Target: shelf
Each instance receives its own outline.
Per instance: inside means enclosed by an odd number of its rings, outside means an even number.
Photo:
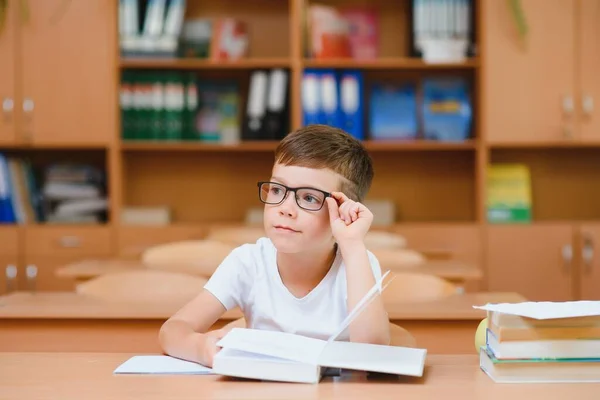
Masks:
[[[29,143],[0,143],[0,151],[5,150],[54,150],[107,150],[110,146],[110,144],[105,143],[73,142],[68,143],[37,143],[33,144]]]
[[[248,58],[237,61],[216,61],[205,59],[153,59],[133,58],[131,59],[121,59],[119,64],[121,68],[138,69],[181,69],[185,70],[208,69],[220,69],[224,70],[231,69],[279,68],[287,68],[291,67],[291,60],[288,58]]]
[[[600,148],[600,142],[587,142],[579,141],[558,140],[554,141],[533,141],[513,142],[491,143],[485,144],[492,149],[554,149],[577,148]]]
[[[456,150],[474,150],[476,147],[476,142],[472,140],[461,142],[445,142],[421,140],[406,141],[396,140],[370,140],[363,142],[368,151],[423,151],[429,150],[433,151]]]
[[[470,59],[463,63],[454,63],[432,64],[425,63],[422,59],[402,57],[391,57],[389,58],[382,58],[371,60],[341,59],[328,59],[316,60],[308,59],[304,60],[303,64],[305,68],[342,68],[365,69],[473,69],[479,66],[478,58]]]
[[[148,142],[140,141],[138,142],[124,142],[121,146],[122,150],[127,151],[175,151],[224,152],[265,152],[274,151],[279,141],[248,141],[237,144],[230,144],[191,142]],[[414,141],[372,140],[367,140],[363,142],[366,149],[375,152],[398,151],[425,151],[429,150],[433,151],[472,150],[476,148],[476,141],[454,142],[442,142],[418,140]]]
[[[278,141],[250,141],[233,144],[210,143],[202,142],[177,142],[159,141],[153,142],[137,141],[131,142],[123,142],[121,146],[122,150],[127,151],[177,151],[222,152],[263,152],[274,151],[277,145]]]

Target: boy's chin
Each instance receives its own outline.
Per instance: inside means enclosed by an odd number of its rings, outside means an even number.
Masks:
[[[297,253],[303,251],[303,247],[298,239],[287,238],[275,237],[270,238],[277,251],[283,253]]]

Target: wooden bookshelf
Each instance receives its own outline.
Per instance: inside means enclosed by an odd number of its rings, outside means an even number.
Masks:
[[[343,68],[366,69],[388,69],[401,70],[405,69],[422,70],[473,69],[479,67],[479,60],[475,58],[459,63],[426,63],[419,59],[415,59],[406,57],[393,58],[384,58],[372,60],[336,59],[318,60],[304,59],[302,65],[307,68]]]
[[[126,141],[121,144],[121,150],[130,152],[138,151],[211,152],[269,152],[274,150],[279,142],[275,141],[266,140],[264,141],[245,141],[229,144],[200,142],[162,141]],[[362,142],[366,149],[372,152],[421,151],[451,151],[472,150],[476,150],[476,141],[470,140],[459,142],[445,142],[421,140],[366,140]]]
[[[281,58],[274,57],[270,58],[252,58],[236,61],[218,62],[210,60],[195,59],[122,59],[118,62],[121,69],[166,69],[189,70],[196,70],[213,69],[217,70],[238,69],[282,68],[290,68],[292,64],[292,60],[288,58]]]
[[[389,198],[397,207],[397,222],[387,229],[405,233],[410,243],[422,248],[451,248],[455,256],[479,264],[487,277],[478,290],[517,291],[532,300],[596,298],[600,288],[600,267],[597,256],[588,261],[589,247],[600,240],[600,167],[600,117],[589,101],[600,99],[600,50],[594,41],[600,4],[587,0],[547,4],[541,0],[521,0],[530,28],[526,39],[518,38],[507,3],[493,0],[474,0],[475,53],[463,63],[428,64],[410,55],[410,1],[373,0],[367,4],[380,13],[380,58],[367,61],[344,59],[314,60],[306,57],[303,30],[304,9],[312,0],[223,0],[215,2],[188,2],[187,18],[237,17],[248,24],[251,38],[248,58],[238,61],[221,63],[192,59],[121,59],[118,53],[118,5],[104,0],[69,3],[71,9],[59,22],[40,31],[18,22],[19,9],[10,1],[0,48],[1,66],[0,97],[14,99],[14,110],[0,117],[0,151],[33,158],[39,167],[70,156],[106,167],[110,198],[110,222],[100,227],[59,226],[48,231],[45,226],[0,227],[0,236],[18,247],[17,253],[0,252],[0,264],[17,263],[22,271],[26,263],[47,260],[50,269],[71,257],[105,256],[105,246],[99,255],[89,248],[60,255],[31,254],[31,236],[55,241],[65,237],[87,238],[93,230],[102,243],[108,240],[112,256],[164,241],[201,237],[209,225],[242,223],[247,209],[261,206],[257,198],[255,182],[269,176],[276,141],[246,142],[231,145],[197,142],[122,141],[118,90],[122,71],[186,71],[206,79],[229,78],[239,83],[241,99],[247,98],[250,73],[256,69],[284,68],[290,72],[290,131],[302,126],[301,81],[304,68],[358,69],[364,72],[365,87],[380,80],[392,82],[419,81],[425,77],[447,75],[467,77],[472,86],[473,124],[471,139],[458,143],[423,141],[363,141],[374,159],[376,176],[369,199]],[[533,199],[533,223],[525,225],[491,225],[486,220],[486,171],[491,162],[523,163],[531,169]],[[172,226],[147,228],[123,226],[118,219],[125,206],[169,206],[174,214]],[[32,25],[45,26],[55,13],[53,1],[31,10]],[[318,3],[339,7],[366,5],[364,0],[322,0]],[[25,99],[35,102],[33,112],[22,112]]]

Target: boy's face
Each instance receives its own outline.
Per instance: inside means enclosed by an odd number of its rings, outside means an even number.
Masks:
[[[290,191],[281,203],[275,205],[265,204],[264,217],[264,226],[267,236],[271,239],[277,250],[283,253],[294,253],[319,251],[332,247],[333,241],[329,219],[329,212],[324,197],[321,209],[317,211],[309,211],[300,207],[296,201],[296,195],[305,207],[314,208],[314,204],[318,204],[321,199],[315,199],[307,192],[294,193]],[[292,188],[312,188],[330,192],[339,190],[340,176],[336,173],[328,169],[317,169],[295,166],[288,166],[276,163],[273,168],[270,180]],[[280,192],[281,188],[270,189],[275,196]]]

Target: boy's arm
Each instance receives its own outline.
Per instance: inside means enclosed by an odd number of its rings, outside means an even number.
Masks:
[[[216,343],[223,332],[206,333],[226,310],[219,300],[208,291],[204,290],[179,310],[162,325],[159,334],[159,341],[162,348],[165,353],[174,357],[192,361],[208,366],[212,366],[212,359],[216,351]]]
[[[366,247],[364,243],[364,238],[370,227],[373,216],[371,212],[363,205],[350,199],[342,193],[333,191],[332,198],[326,198],[329,211],[332,231],[340,250],[346,268],[347,286],[347,305],[349,312],[353,310],[357,304],[376,283]],[[381,296],[377,296],[355,319],[349,326],[350,341],[359,342],[388,345],[390,341],[389,322]]]
[[[345,246],[340,246],[341,253],[346,267],[347,285],[347,308],[351,311],[356,305],[376,283],[371,266],[366,247],[363,242]],[[389,345],[390,341],[389,322],[388,316],[383,303],[381,295],[377,295],[360,313],[349,326],[350,340],[354,342],[359,342]]]

